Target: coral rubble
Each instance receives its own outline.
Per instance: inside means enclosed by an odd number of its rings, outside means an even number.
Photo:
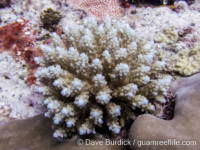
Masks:
[[[175,43],[178,39],[178,30],[174,27],[170,27],[163,30],[164,31],[158,32],[156,35],[155,33],[154,39],[156,42],[171,43]]]
[[[199,66],[200,60],[200,42],[195,42],[193,48],[189,49],[185,49],[180,51],[175,55],[170,58],[175,65],[171,65],[173,66],[168,68],[171,70],[176,71],[183,75],[190,75],[196,73],[200,71],[200,64]],[[174,62],[175,60],[175,64]]]
[[[157,50],[156,54],[159,54],[160,59],[166,61],[167,63],[167,67],[169,72],[173,72],[173,71],[177,72],[181,75],[183,75],[187,76],[196,73],[200,71],[200,68],[198,64],[200,63],[200,58],[199,60],[200,54],[200,45],[198,33],[194,27],[188,26],[189,27],[181,28],[183,29],[173,27],[167,28],[162,31],[157,33],[155,36],[154,40],[157,42],[161,42],[160,45],[161,43],[160,47],[163,43],[163,48],[159,49],[158,46],[160,44],[156,45]],[[172,51],[174,52],[170,52],[171,56],[166,52]],[[167,58],[168,60],[165,59]]]
[[[142,8],[136,8],[136,13],[131,15],[131,11],[127,10],[128,15],[125,16],[120,19],[124,20],[130,23],[134,21],[136,34],[137,33],[145,33],[150,40],[154,39],[154,35],[158,32],[163,31],[163,30],[173,26],[174,27],[178,29],[182,29],[189,26],[193,28],[198,32],[196,33],[200,33],[200,24],[198,20],[200,20],[200,16],[198,11],[190,9],[186,2],[182,1],[178,1],[180,2],[175,2],[175,11],[172,10],[166,7],[150,8],[152,7]],[[196,6],[199,4],[197,3],[196,4],[192,4]]]
[[[43,99],[40,104],[46,105],[48,110],[45,114],[46,117],[53,117],[55,130],[54,137],[61,138],[70,137],[72,133],[78,130],[80,134],[96,133],[95,126],[101,127],[106,123],[110,130],[117,134],[120,132],[120,128],[124,126],[126,120],[130,118],[135,119],[134,109],[138,108],[142,110],[140,111],[154,113],[155,107],[150,100],[156,100],[163,104],[165,100],[172,77],[169,75],[159,74],[165,66],[165,61],[154,61],[154,50],[152,47],[154,43],[145,39],[145,34],[135,34],[135,32],[129,25],[124,22],[119,22],[115,25],[112,25],[110,17],[106,17],[103,23],[98,26],[94,18],[88,18],[83,21],[83,25],[76,27],[70,25],[64,28],[64,33],[61,37],[65,40],[65,44],[56,33],[52,33],[54,46],[41,45],[40,47],[45,57],[35,57],[35,61],[43,67],[40,67],[35,74],[36,80],[43,82],[45,86],[38,89],[43,95]]]
[[[5,121],[10,120],[11,116],[10,118],[11,109],[9,105],[4,103],[5,102],[0,102],[0,122],[4,122]]]
[[[27,65],[24,60],[16,61],[18,60],[13,59],[9,52],[4,52],[0,53],[0,106],[0,122],[15,118],[23,118],[23,119],[31,117],[43,112],[46,110],[36,103],[42,98],[40,94],[36,92],[36,87],[39,88],[35,85],[31,85],[31,89],[25,82],[28,70],[27,69]]]

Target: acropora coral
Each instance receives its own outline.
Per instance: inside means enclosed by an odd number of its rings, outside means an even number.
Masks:
[[[39,67],[34,76],[45,85],[37,90],[43,94],[43,100],[39,102],[47,107],[46,117],[52,117],[54,122],[54,126],[55,131],[53,136],[57,138],[67,138],[78,131],[80,135],[94,133],[96,133],[95,127],[101,127],[106,124],[110,130],[116,134],[120,132],[121,127],[125,125],[126,120],[135,118],[134,110],[138,108],[142,111],[148,113],[152,113],[156,110],[151,100],[156,100],[161,103],[165,103],[165,97],[168,93],[168,89],[173,78],[169,75],[165,75],[160,73],[165,65],[165,61],[154,61],[154,56],[153,41],[147,41],[145,34],[136,34],[134,30],[127,23],[122,22],[112,25],[110,17],[106,17],[103,23],[102,22],[99,26],[94,18],[86,18],[83,22],[83,24],[78,27],[68,25],[64,29],[64,34],[60,37],[55,33],[52,34],[52,39],[54,46],[42,45],[40,47],[45,57],[35,57],[36,63],[44,67]],[[67,43],[63,43],[62,39]]]

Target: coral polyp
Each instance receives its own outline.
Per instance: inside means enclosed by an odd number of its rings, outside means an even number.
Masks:
[[[165,75],[160,73],[165,65],[165,61],[154,61],[154,56],[153,41],[147,41],[145,34],[136,34],[134,30],[125,22],[119,22],[113,25],[110,18],[106,17],[103,23],[98,25],[94,18],[88,18],[83,21],[83,25],[77,27],[68,25],[64,29],[64,33],[61,38],[55,33],[52,34],[52,39],[54,46],[41,45],[40,47],[45,57],[35,57],[35,61],[43,67],[38,68],[35,77],[45,85],[38,90],[43,94],[43,99],[40,103],[46,106],[48,111],[45,114],[46,117],[52,117],[54,121],[54,127],[55,131],[53,136],[59,138],[65,138],[70,137],[72,133],[78,131],[80,135],[94,133],[96,133],[95,127],[102,127],[103,123],[107,125],[108,129],[117,134],[119,133],[121,128],[125,125],[126,120],[130,119],[134,120],[136,116],[134,111],[137,107],[142,111],[148,113],[154,113],[155,107],[151,100],[156,100],[161,103],[165,102],[165,97],[172,79],[171,75]],[[63,44],[62,38],[66,42]]]

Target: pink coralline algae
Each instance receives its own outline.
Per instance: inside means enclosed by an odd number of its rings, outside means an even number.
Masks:
[[[110,18],[121,17],[123,16],[123,7],[120,6],[120,4],[119,0],[75,0],[68,0],[70,6],[74,6],[78,9],[81,9],[86,11],[90,17],[94,17],[97,21],[101,21],[108,15]]]

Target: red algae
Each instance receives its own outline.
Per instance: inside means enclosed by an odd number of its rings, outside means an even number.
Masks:
[[[33,76],[34,71],[36,70],[39,65],[37,65],[34,61],[34,57],[38,56],[42,56],[42,53],[40,49],[36,50],[33,50],[34,46],[35,39],[29,35],[26,35],[24,30],[23,30],[26,26],[28,22],[24,20],[23,22],[15,22],[11,24],[7,25],[4,26],[0,28],[0,52],[7,51],[11,51],[13,58],[19,58],[26,61],[25,62],[29,65],[29,70],[27,80],[26,80],[29,85],[33,84],[35,82],[35,78]],[[33,34],[36,34],[36,31],[33,31]]]
[[[125,8],[129,8],[130,6],[130,4],[128,2],[124,1],[122,1],[121,5]]]
[[[33,47],[32,41],[33,43],[33,38],[24,34],[25,31],[23,29],[26,25],[28,22],[29,21],[25,21],[21,23],[16,22],[9,25],[6,25],[0,28],[0,46],[1,50],[0,52],[5,51],[10,51],[11,49],[11,52],[15,58],[16,57],[19,56],[19,55],[25,59],[25,49],[29,48],[29,49]]]
[[[32,31],[30,35],[25,34],[27,32],[23,29],[28,26],[27,25],[28,21],[23,20],[23,22],[15,22],[11,24],[7,25],[4,26],[0,28],[0,52],[6,51],[10,51],[14,59],[15,58],[19,58],[25,61],[29,66],[28,74],[26,79],[26,83],[29,85],[31,85],[35,83],[36,79],[34,76],[35,73],[39,65],[35,63],[34,58],[35,57],[43,56],[43,54],[40,48],[34,48],[36,39],[32,36],[31,35],[37,35],[37,31],[35,30]],[[60,37],[63,32],[63,28],[61,28],[57,27],[55,31]],[[40,43],[43,44],[52,44],[52,38],[50,38]],[[29,27],[29,28],[33,29],[30,27]]]
[[[35,83],[36,79],[34,75],[36,71],[39,66],[39,65],[35,63],[34,58],[34,57],[43,56],[42,51],[38,48],[39,49],[35,51],[32,49],[30,49],[25,52],[25,56],[26,60],[25,60],[29,65],[30,69],[29,67],[28,75],[26,79],[26,82],[29,84],[27,85],[31,85]]]
[[[14,22],[16,23],[13,23],[9,25],[4,26],[0,28],[0,39],[1,45],[0,43],[1,49],[3,46],[4,50],[6,49],[9,49],[16,43],[20,41],[19,39],[18,41],[18,37],[21,36],[20,33],[23,28],[24,28],[25,24]]]

